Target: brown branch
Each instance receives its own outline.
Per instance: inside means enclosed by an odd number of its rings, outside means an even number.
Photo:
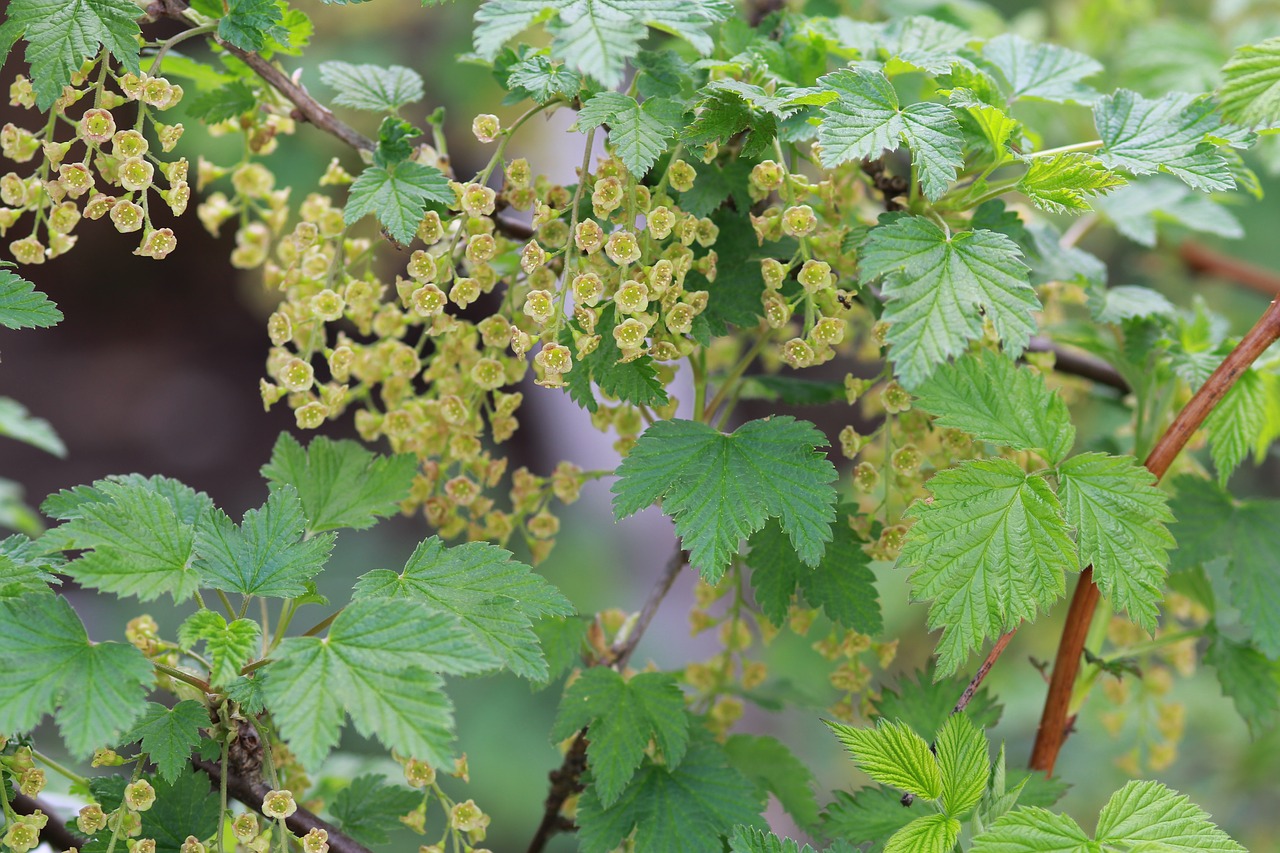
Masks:
[[[59,850],[66,850],[79,847],[84,843],[84,839],[66,828],[64,824],[49,805],[37,798],[31,798],[17,792],[11,804],[15,812],[20,815],[33,815],[38,811],[47,816],[49,820],[39,833],[40,840]]]
[[[296,812],[284,820],[288,828],[295,835],[302,836],[314,829],[320,829],[328,834],[327,842],[332,853],[373,853],[369,849],[303,807],[299,806]],[[271,788],[264,782],[250,779],[232,772],[227,773],[227,791],[230,796],[261,814],[264,798]],[[215,785],[220,784],[221,775],[219,763],[193,758],[192,763],[198,769],[209,776]]]
[[[1127,381],[1113,366],[1102,359],[1084,352],[1062,346],[1043,336],[1036,336],[1031,338],[1026,349],[1030,352],[1052,352],[1055,357],[1054,371],[1081,377],[1115,389],[1125,395],[1131,390]]]
[[[1182,259],[1191,270],[1233,280],[1251,289],[1272,297],[1280,292],[1280,276],[1269,270],[1238,260],[1194,241],[1184,241],[1178,251]]]
[[[555,834],[562,831],[572,831],[577,828],[560,814],[561,809],[569,797],[582,791],[581,776],[587,767],[588,730],[584,728],[578,732],[571,744],[560,767],[548,773],[551,785],[540,823],[527,849],[527,853],[540,853]],[[678,575],[688,560],[688,552],[678,548],[667,564],[648,597],[630,631],[610,648],[611,661],[597,661],[596,665],[607,664],[617,671],[624,669]]]
[[[996,641],[987,657],[972,678],[950,713],[955,714],[963,712],[981,686],[986,676],[1007,647],[1016,632],[1016,628],[1005,633]]]
[[[1100,594],[1092,578],[1092,567],[1088,567],[1080,576],[1068,613],[1055,660],[1052,676],[1030,762],[1031,768],[1051,775],[1059,753],[1068,733],[1070,702],[1078,674],[1085,641]],[[1145,464],[1158,481],[1162,477],[1195,431],[1241,375],[1270,345],[1280,338],[1280,300],[1273,301],[1254,326],[1224,360],[1176,417],[1149,454]]]

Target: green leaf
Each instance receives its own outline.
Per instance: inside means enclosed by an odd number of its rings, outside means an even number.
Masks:
[[[1155,781],[1131,781],[1113,795],[1100,812],[1096,833],[1097,841],[1106,844],[1124,844],[1173,853],[1190,853],[1194,851],[1210,851],[1217,853],[1246,853],[1245,849],[1210,821],[1209,815],[1182,795]]]
[[[15,265],[8,261],[0,261],[0,325],[13,330],[28,328],[48,328],[62,321],[63,315],[44,293],[35,290],[35,285],[8,269]]]
[[[990,829],[974,837],[970,853],[1097,853],[1098,848],[1090,840],[1088,836],[1071,817],[1035,807],[1021,807],[997,819]]]
[[[548,672],[546,677],[538,680],[538,686],[544,686],[560,678],[582,662],[582,654],[589,627],[588,621],[581,617],[548,617],[540,620],[534,625],[534,632],[547,661]]]
[[[1097,94],[1092,88],[1080,82],[1101,72],[1104,67],[1091,57],[1060,46],[1036,43],[1014,34],[1002,34],[986,41],[982,49],[983,59],[997,71],[1002,83],[1002,88],[1010,101],[1026,99],[1063,103],[1091,103]]]
[[[950,853],[954,848],[962,828],[960,822],[944,814],[932,814],[916,818],[893,835],[885,845],[885,853]]]
[[[1095,319],[1102,323],[1119,324],[1128,319],[1155,317],[1172,317],[1178,312],[1168,299],[1158,292],[1145,287],[1130,285],[1121,285],[1107,289],[1101,306],[1093,312]]]
[[[1171,179],[1156,178],[1128,184],[1107,197],[1096,199],[1093,205],[1121,234],[1142,245],[1153,248],[1156,244],[1158,226],[1170,226],[1236,239],[1244,236],[1244,228],[1228,207]]]
[[[256,92],[242,81],[237,80],[225,84],[217,89],[203,93],[192,100],[187,109],[192,115],[208,123],[215,123],[238,117],[254,109],[258,102]],[[167,63],[164,69],[168,70]]]
[[[1068,409],[1060,395],[1049,390],[1042,375],[988,350],[976,355],[966,355],[938,368],[929,379],[915,390],[917,407],[935,416],[935,425],[958,429],[980,440],[1020,450],[1036,450],[1052,463],[1059,463],[1070,451],[1076,437]]]
[[[1040,209],[1053,213],[1085,213],[1092,209],[1088,196],[1103,194],[1125,184],[1125,179],[1103,166],[1099,160],[1090,154],[1077,152],[1060,154],[1049,157],[1036,157],[1024,158],[1029,170],[1017,183],[1017,190],[1025,195]]]
[[[21,36],[27,43],[25,58],[29,65],[38,108],[47,112],[85,61],[96,56],[103,47],[129,71],[138,72],[140,6],[129,0],[9,0],[6,11],[7,17],[0,29],[0,63],[4,62],[15,41]]]
[[[889,837],[910,822],[920,812],[902,805],[901,795],[888,788],[869,785],[850,794],[842,791],[835,791],[836,799],[828,805],[823,816],[822,832],[825,837],[840,838],[855,844],[868,844],[867,853],[880,853]]]
[[[721,848],[720,837],[728,834],[737,825],[764,827],[758,815],[765,804],[750,782],[728,764],[722,750],[705,732],[696,734],[679,766],[673,769],[647,760],[618,800],[611,807],[602,806],[594,786],[589,786],[580,796],[577,815],[579,843],[583,853],[609,853],[635,830],[635,849],[668,853],[704,853]]]
[[[306,593],[305,582],[319,572],[327,561],[335,539],[333,533],[323,534],[305,540],[305,519],[297,490],[286,484],[274,490],[261,508],[247,511],[240,525],[236,526],[224,512],[215,508],[196,531],[196,549],[199,555],[198,569],[204,584],[213,588],[249,595],[289,598]]]
[[[531,25],[546,13],[550,13],[558,4],[553,0],[485,0],[477,10],[474,17],[476,24],[473,34],[475,52],[485,60],[492,61],[497,57],[505,43]]]
[[[799,843],[791,839],[780,839],[775,835],[751,827],[739,826],[735,828],[730,840],[730,853],[816,853],[812,847],[806,844],[802,847]]]
[[[725,752],[732,766],[755,783],[759,794],[771,793],[801,828],[811,829],[817,825],[819,818],[819,807],[813,791],[814,779],[809,769],[780,741],[775,738],[763,735],[733,734],[724,743]]]
[[[1223,81],[1218,93],[1219,107],[1224,117],[1233,122],[1253,126],[1280,122],[1280,37],[1268,39],[1253,45],[1245,45],[1237,48],[1222,70]]]
[[[68,751],[77,758],[86,758],[98,747],[119,742],[120,734],[129,729],[145,709],[145,697],[152,681],[152,667],[140,651],[130,645],[112,642],[90,643],[82,622],[62,596],[37,595],[0,601],[0,661],[5,677],[0,680],[0,731],[30,732],[46,714],[53,714]]]
[[[582,131],[606,122],[609,126],[609,137],[614,150],[632,175],[642,178],[665,150],[677,130],[662,118],[663,105],[672,103],[663,99],[648,99],[642,106],[634,98],[607,91],[595,95],[584,104],[579,114],[578,125]]]
[[[1280,375],[1251,367],[1241,373],[1232,387],[1213,409],[1203,425],[1210,443],[1210,454],[1218,474],[1219,483],[1224,486],[1235,469],[1252,453],[1257,464],[1261,464],[1280,426],[1273,422],[1272,408],[1280,394]]]
[[[923,737],[931,737],[944,725],[957,701],[967,686],[968,677],[964,675],[939,676],[935,671],[935,666],[932,661],[910,676],[900,676],[893,687],[883,686],[872,718],[904,722]],[[966,709],[967,716],[981,727],[990,728],[1000,720],[1003,708],[985,685],[975,693]]]
[[[1237,643],[1215,632],[1203,660],[1214,668],[1223,694],[1231,698],[1238,714],[1245,720],[1252,735],[1257,737],[1274,726],[1280,715],[1280,664],[1270,660],[1250,644]]]
[[[579,74],[560,65],[552,63],[546,56],[534,55],[524,59],[512,68],[507,81],[508,87],[513,91],[520,89],[530,98],[540,103],[545,103],[556,98],[570,99],[578,92],[582,85],[582,78]]]
[[[688,748],[689,726],[683,696],[673,676],[667,673],[640,673],[628,680],[608,667],[593,667],[584,671],[568,688],[562,698],[551,734],[554,743],[567,738],[583,727],[589,727],[588,761],[594,791],[601,805],[607,809],[616,802],[640,766],[651,738],[661,747],[667,768],[676,769]]]
[[[404,105],[421,100],[425,96],[423,80],[417,72],[404,66],[394,65],[387,67],[370,64],[355,64],[338,61],[320,63],[319,70],[322,81],[337,92],[333,103],[355,109],[379,112],[394,112]]]
[[[761,528],[769,517],[777,517],[802,563],[815,567],[821,560],[834,518],[834,467],[816,448],[827,446],[826,438],[809,423],[786,416],[748,422],[727,436],[705,424],[682,420],[659,421],[648,428],[617,470],[618,478],[613,487],[615,518],[622,519],[661,499],[664,514],[674,519],[684,548],[690,551],[690,561],[708,583],[717,583],[739,546],[739,542]]]
[[[1036,328],[1033,314],[1039,307],[1039,300],[1028,282],[1027,267],[1020,261],[1021,251],[1009,237],[995,231],[981,230],[947,234],[925,217],[910,216],[873,228],[863,246],[858,262],[863,282],[884,279],[882,294],[886,302],[882,319],[890,324],[888,335],[896,375],[905,386],[912,389],[928,378],[939,364],[964,352],[969,342],[982,337],[982,310],[1002,339],[1006,354],[1015,358],[1023,352]]]
[[[218,22],[217,34],[219,38],[246,51],[259,52],[267,48],[273,39],[287,46],[290,34],[281,25],[283,21],[281,10],[275,0],[227,0],[226,12]]]
[[[179,630],[179,641],[184,649],[191,650],[202,640],[206,643],[206,651],[212,658],[209,680],[212,686],[224,686],[239,677],[241,668],[252,660],[259,648],[260,628],[257,622],[249,619],[235,619],[229,624],[221,614],[207,609],[197,611],[185,620]]]
[[[899,18],[889,23],[879,41],[879,49],[891,59],[886,64],[886,73],[892,75],[917,70],[936,76],[948,73],[958,63],[969,64],[960,52],[975,39],[973,35],[947,22],[925,15],[912,15]]]
[[[476,644],[518,675],[535,680],[546,680],[549,672],[532,628],[532,622],[545,616],[571,616],[575,609],[557,589],[523,563],[512,560],[509,552],[488,543],[469,543],[447,549],[438,537],[430,537],[418,546],[401,573],[377,569],[362,576],[356,583],[354,596],[357,600],[403,598],[424,603],[433,611],[457,616]]]
[[[15,439],[59,457],[66,458],[66,447],[47,420],[31,416],[25,406],[7,397],[0,397],[0,435]]]
[[[398,785],[387,784],[382,777],[375,774],[363,774],[353,779],[350,785],[338,792],[332,804],[332,813],[344,833],[367,845],[384,845],[390,840],[388,829],[399,826],[399,817],[412,811],[423,801],[423,793]]]
[[[581,74],[594,78],[605,88],[615,88],[622,81],[627,60],[639,53],[641,40],[648,34],[644,24],[628,11],[629,3],[610,0],[570,0],[559,5],[559,18],[547,27],[553,36],[552,53]]]
[[[349,226],[372,213],[394,238],[406,246],[412,241],[418,226],[431,203],[447,204],[455,199],[447,178],[439,169],[409,160],[401,160],[392,164],[368,166],[351,184],[348,202],[344,210],[344,220]]]
[[[1272,660],[1280,659],[1280,574],[1275,571],[1275,556],[1280,553],[1280,526],[1275,522],[1280,516],[1280,501],[1247,501],[1236,507],[1228,548],[1221,551],[1232,555],[1227,570],[1232,604],[1240,610],[1241,623],[1248,628],[1256,646]]]
[[[409,493],[417,468],[416,458],[410,454],[377,456],[355,441],[336,441],[318,436],[305,448],[288,433],[281,433],[272,452],[271,460],[261,470],[262,475],[274,485],[290,484],[297,490],[307,521],[307,532],[314,533],[344,528],[365,529],[375,524],[377,518],[393,515]]]
[[[950,715],[936,736],[936,755],[942,778],[942,806],[948,816],[963,817],[979,803],[987,789],[990,778],[991,764],[986,737],[965,712]]]
[[[453,706],[443,691],[443,682],[435,673],[473,673],[492,669],[497,662],[453,616],[433,611],[417,601],[377,599],[351,602],[335,619],[325,639],[309,636],[287,638],[281,645],[274,661],[261,670],[268,675],[264,686],[267,703],[287,743],[306,768],[315,769],[336,744],[346,711],[360,734],[377,737],[386,747],[441,767],[452,763]]]
[[[978,147],[988,155],[984,160],[994,165],[1012,161],[1013,157],[1009,144],[1020,131],[1020,123],[1006,114],[1003,110],[980,99],[976,93],[969,89],[953,89],[949,97],[949,105],[957,111],[962,128],[978,140]]]
[[[45,553],[42,545],[34,542],[25,535],[15,534],[0,541],[0,600],[19,598],[25,595],[49,593],[51,585],[60,585],[61,581],[54,572],[63,570],[63,561],[59,558]]]
[[[928,742],[903,722],[880,720],[875,727],[854,727],[830,721],[825,721],[852,756],[856,765],[875,781],[910,793],[928,800],[937,800],[942,796],[943,786],[941,771]]]
[[[751,536],[747,562],[752,568],[751,582],[761,609],[774,625],[781,625],[784,621],[797,585],[810,607],[822,607],[829,618],[839,626],[876,636],[884,628],[869,558],[862,549],[863,541],[839,518],[831,528],[831,538],[817,566],[811,568],[802,562],[777,521],[772,519],[759,531]]]
[[[79,583],[121,596],[134,595],[144,602],[169,593],[177,604],[187,599],[202,585],[203,575],[195,564],[195,523],[207,519],[213,508],[207,496],[190,497],[191,506],[177,503],[162,491],[160,481],[138,478],[95,482],[90,493],[98,498],[77,506],[74,516],[50,535],[86,553],[68,563],[64,570]],[[186,487],[171,480],[166,487],[175,494]],[[195,517],[183,517],[183,508]]]
[[[818,81],[823,87],[836,93],[837,97],[823,107],[818,139],[822,147],[820,156],[823,167],[833,167],[849,161],[878,157],[885,150],[895,151],[903,143],[909,146],[926,198],[937,201],[956,178],[957,170],[963,163],[963,136],[958,122],[948,107],[934,103],[914,103],[902,109],[894,89],[882,72],[861,68],[847,68],[825,76]]]
[[[150,701],[142,717],[120,741],[125,744],[141,741],[141,749],[157,767],[160,776],[170,782],[174,782],[185,768],[202,737],[200,729],[211,725],[209,713],[201,702],[190,700],[179,701],[172,709]]]
[[[1219,127],[1212,115],[1213,106],[1210,101],[1175,92],[1156,100],[1149,100],[1131,91],[1122,89],[1099,100],[1094,109],[1094,119],[1104,146],[1098,157],[1107,168],[1126,170],[1136,176],[1164,172],[1176,176],[1194,189],[1206,192],[1234,189],[1235,183],[1227,161],[1205,137]]]
[[[622,354],[612,333],[617,323],[615,306],[611,301],[600,309],[595,332],[602,337],[595,350],[581,359],[569,375],[569,389],[572,399],[592,413],[599,407],[590,385],[594,381],[601,391],[611,397],[637,405],[665,405],[669,399],[663,383],[658,379],[655,364],[650,356],[644,355],[627,362],[621,362]],[[562,332],[561,342],[567,346],[573,346],[573,333],[567,329]]]
[[[1074,543],[1070,541],[1060,502],[1042,476],[1026,473],[1007,459],[970,461],[936,474],[928,483],[934,501],[914,503],[907,514],[916,519],[896,565],[917,570],[911,576],[913,600],[931,600],[928,625],[931,629],[944,628],[938,647],[940,674],[951,675],[984,640],[1014,629],[1022,620],[1033,620],[1040,609],[1048,609],[1065,591],[1064,571],[1078,571]]]
[[[193,835],[199,838],[210,838],[217,831],[220,808],[219,797],[211,796],[209,777],[188,766],[183,768],[174,780],[159,779],[154,781],[156,800],[152,807],[140,815],[142,835],[156,840],[156,850],[171,853],[179,850],[187,837]],[[110,831],[104,834],[110,840]]]
[[[1059,491],[1068,523],[1076,530],[1081,564],[1092,564],[1096,583],[1115,608],[1125,611],[1137,624],[1154,634],[1168,560],[1167,551],[1177,546],[1166,525],[1173,521],[1166,493],[1156,487],[1156,478],[1133,457],[1084,452],[1058,465]]]

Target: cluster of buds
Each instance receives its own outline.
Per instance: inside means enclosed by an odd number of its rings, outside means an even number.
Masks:
[[[869,661],[882,672],[886,671],[897,655],[898,641],[874,642],[871,637],[854,630],[844,630],[833,626],[827,636],[814,643],[813,648],[834,667],[828,676],[829,684],[839,692],[840,698],[828,707],[828,712],[837,720],[851,723],[871,716],[876,696],[869,690],[873,674]],[[817,616],[813,611],[792,618],[811,624]]]
[[[80,69],[52,107],[52,114],[63,121],[50,121],[44,129],[32,132],[7,122],[0,130],[0,154],[17,164],[28,164],[41,155],[35,170],[25,175],[10,170],[0,177],[0,235],[5,235],[29,211],[35,220],[30,235],[11,241],[8,249],[20,264],[38,264],[69,251],[77,242],[76,228],[83,219],[108,219],[118,232],[142,234],[135,255],[163,259],[176,248],[176,239],[171,228],[155,226],[153,216],[162,208],[175,217],[184,213],[191,196],[186,158],[169,159],[159,156],[172,152],[183,132],[182,124],[165,124],[155,116],[182,100],[183,87],[146,74],[98,75],[89,83],[90,72],[106,58],[99,57]],[[33,109],[35,100],[31,82],[20,74],[10,88],[10,105]],[[132,126],[121,126],[113,109],[129,104],[137,111]],[[72,136],[59,140],[54,132],[65,125],[75,128]],[[92,94],[90,106],[81,103]]]

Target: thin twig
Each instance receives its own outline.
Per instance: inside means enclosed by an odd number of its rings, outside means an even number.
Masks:
[[[1031,768],[1051,775],[1059,753],[1068,734],[1070,705],[1086,638],[1100,594],[1090,566],[1081,573],[1068,613],[1059,644],[1049,688],[1030,762]],[[1280,301],[1273,301],[1254,326],[1224,360],[1163,433],[1144,464],[1159,481],[1192,435],[1240,376],[1270,345],[1280,338]]]
[[[284,820],[291,832],[298,836],[304,836],[314,828],[327,832],[329,849],[335,853],[373,853],[370,850],[300,805],[294,814]],[[226,778],[228,794],[245,805],[261,813],[264,798],[271,788],[264,782],[240,776],[233,772],[228,772]],[[218,784],[221,779],[220,764],[193,758],[192,764]]]
[[[616,670],[621,671],[626,665],[681,570],[687,564],[689,557],[687,551],[678,548],[667,563],[662,574],[650,593],[635,622],[630,631],[616,642],[611,649],[613,661],[610,665]]]
[[[1131,389],[1124,377],[1111,365],[1100,358],[1059,344],[1046,337],[1036,336],[1031,338],[1026,348],[1027,352],[1051,352],[1055,355],[1054,371],[1081,377],[1115,389],[1123,394],[1127,394]]]
[[[1217,276],[1235,281],[1251,289],[1269,296],[1274,296],[1280,292],[1280,275],[1268,270],[1226,255],[1194,241],[1184,241],[1179,248],[1179,254],[1186,265],[1194,271]]]
[[[20,815],[33,815],[38,811],[48,816],[48,822],[39,832],[40,840],[59,850],[77,848],[84,843],[84,839],[67,829],[63,822],[52,808],[42,800],[17,793],[11,804],[15,812]]]
[[[986,676],[1004,651],[1016,632],[1016,628],[1005,633],[996,641],[988,655],[971,680],[950,713],[955,714],[963,712],[981,686]]]

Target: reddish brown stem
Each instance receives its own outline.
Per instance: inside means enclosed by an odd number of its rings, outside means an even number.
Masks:
[[[1269,270],[1241,261],[1193,241],[1186,241],[1180,247],[1179,252],[1183,261],[1194,271],[1233,280],[1251,289],[1269,296],[1280,293],[1280,276]]]
[[[1092,566],[1081,574],[1069,609],[1056,656],[1052,676],[1030,762],[1031,768],[1051,775],[1067,734],[1071,698],[1078,675],[1085,641],[1100,594],[1092,579]],[[1223,361],[1177,416],[1158,441],[1144,463],[1157,479],[1162,478],[1195,431],[1233,386],[1241,374],[1273,343],[1280,338],[1280,301],[1273,301],[1255,325]]]
[[[1016,632],[1016,628],[1002,635],[993,646],[987,657],[972,678],[951,712],[955,714],[963,712],[981,686],[985,678],[1006,648]]]

